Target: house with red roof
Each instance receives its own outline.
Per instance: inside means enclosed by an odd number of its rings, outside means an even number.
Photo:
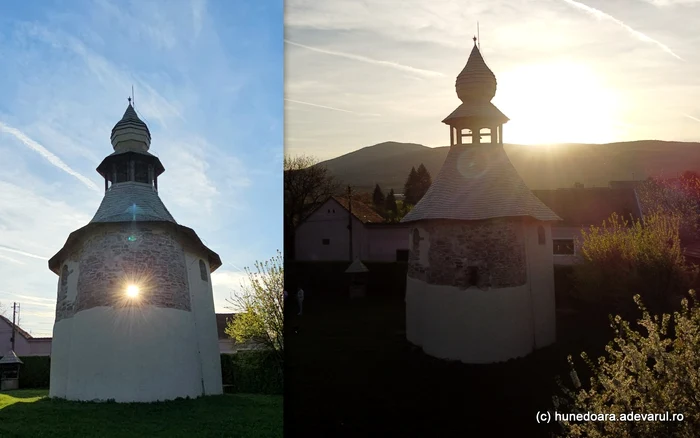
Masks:
[[[296,241],[296,261],[350,261],[358,258],[363,261],[391,262],[396,261],[406,261],[408,256],[408,226],[401,224],[389,223],[370,206],[354,198],[349,201],[347,197],[333,196],[318,206],[297,228],[295,237]]]

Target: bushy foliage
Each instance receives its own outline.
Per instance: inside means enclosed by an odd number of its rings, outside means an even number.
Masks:
[[[640,294],[648,305],[656,311],[666,311],[672,302],[676,303],[691,284],[697,274],[697,267],[687,265],[682,250],[679,237],[680,219],[678,215],[658,212],[654,212],[645,217],[645,221],[627,221],[614,214],[599,227],[593,226],[582,234],[582,238],[579,243],[583,262],[574,268],[574,274],[578,299],[596,303],[605,302],[612,306],[604,309],[620,311],[631,304],[632,290]]]
[[[392,188],[386,197],[385,202],[385,209],[386,213],[389,217],[397,215],[398,211],[398,208],[393,188]]]
[[[238,393],[282,394],[283,390],[283,373],[278,360],[274,352],[267,350],[253,350],[249,351],[240,351],[232,356],[233,379],[234,391]]]
[[[643,316],[637,322],[642,331],[632,329],[630,323],[617,316],[611,319],[611,325],[615,331],[615,339],[606,347],[607,357],[602,357],[594,364],[584,352],[581,356],[591,371],[590,385],[583,387],[570,355],[572,389],[558,379],[563,396],[554,396],[554,407],[560,413],[576,413],[615,414],[619,420],[621,414],[637,413],[642,414],[683,414],[683,421],[586,421],[578,423],[561,423],[567,437],[639,437],[643,438],[672,437],[688,438],[700,436],[700,309],[695,293],[691,289],[692,306],[685,297],[681,303],[681,311],[652,317],[650,312],[645,308],[639,295],[633,297]]]
[[[679,221],[679,234],[682,239],[697,239],[700,226],[698,220],[700,216],[700,177],[697,173],[688,171],[683,173],[678,179],[650,178],[640,186],[638,192],[641,209],[645,215],[662,212],[677,217]]]
[[[284,354],[283,324],[284,320],[283,310],[284,302],[283,294],[284,286],[284,262],[282,254],[278,251],[276,256],[267,261],[255,263],[256,273],[247,268],[245,269],[248,279],[248,284],[242,285],[241,292],[234,295],[228,300],[240,313],[228,323],[225,332],[239,343],[253,342],[268,348],[277,358],[281,371]]]
[[[19,374],[19,384],[21,389],[47,388],[49,387],[50,377],[50,356],[24,356],[19,358],[24,362],[21,366]]]

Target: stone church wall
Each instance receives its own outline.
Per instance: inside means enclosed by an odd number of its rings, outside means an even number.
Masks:
[[[184,251],[180,243],[173,237],[145,224],[116,225],[113,229],[103,229],[87,238],[80,249],[76,250],[64,264],[59,281],[56,321],[71,317],[79,311],[101,306],[124,306],[130,303],[126,296],[126,289],[129,284],[137,284],[141,290],[137,302],[164,308],[178,309],[187,311],[191,310]],[[75,284],[76,291],[71,294],[71,283]]]
[[[524,238],[521,223],[511,220],[505,219],[472,223],[446,220],[420,222],[415,224],[411,231],[408,276],[431,284],[454,286],[465,289],[471,286],[475,286],[481,289],[515,287],[527,284],[527,275]],[[473,278],[474,270],[478,274]]]

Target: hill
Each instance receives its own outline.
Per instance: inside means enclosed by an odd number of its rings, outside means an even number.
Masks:
[[[686,170],[700,171],[700,142],[674,142],[651,140],[638,141],[603,144],[563,144],[551,146],[536,146],[508,144],[504,147],[511,161],[527,185],[532,189],[552,189],[572,186],[577,182],[583,183],[586,187],[605,186],[612,180],[645,179],[650,176],[664,176],[673,177]],[[447,155],[449,146],[432,148],[412,143],[385,142],[373,146],[369,146],[322,163],[343,183],[353,185],[358,191],[371,191],[378,182],[385,193],[392,188],[398,193],[402,193],[405,180],[411,168],[424,164],[435,179]]]

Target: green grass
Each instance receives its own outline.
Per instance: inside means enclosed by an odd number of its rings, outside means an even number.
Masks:
[[[0,437],[6,438],[15,437],[98,437],[102,438],[117,437],[235,437],[240,438],[283,437],[282,396],[236,394],[204,397],[197,399],[144,404],[73,402],[48,398],[48,390],[17,390],[0,393]]]

